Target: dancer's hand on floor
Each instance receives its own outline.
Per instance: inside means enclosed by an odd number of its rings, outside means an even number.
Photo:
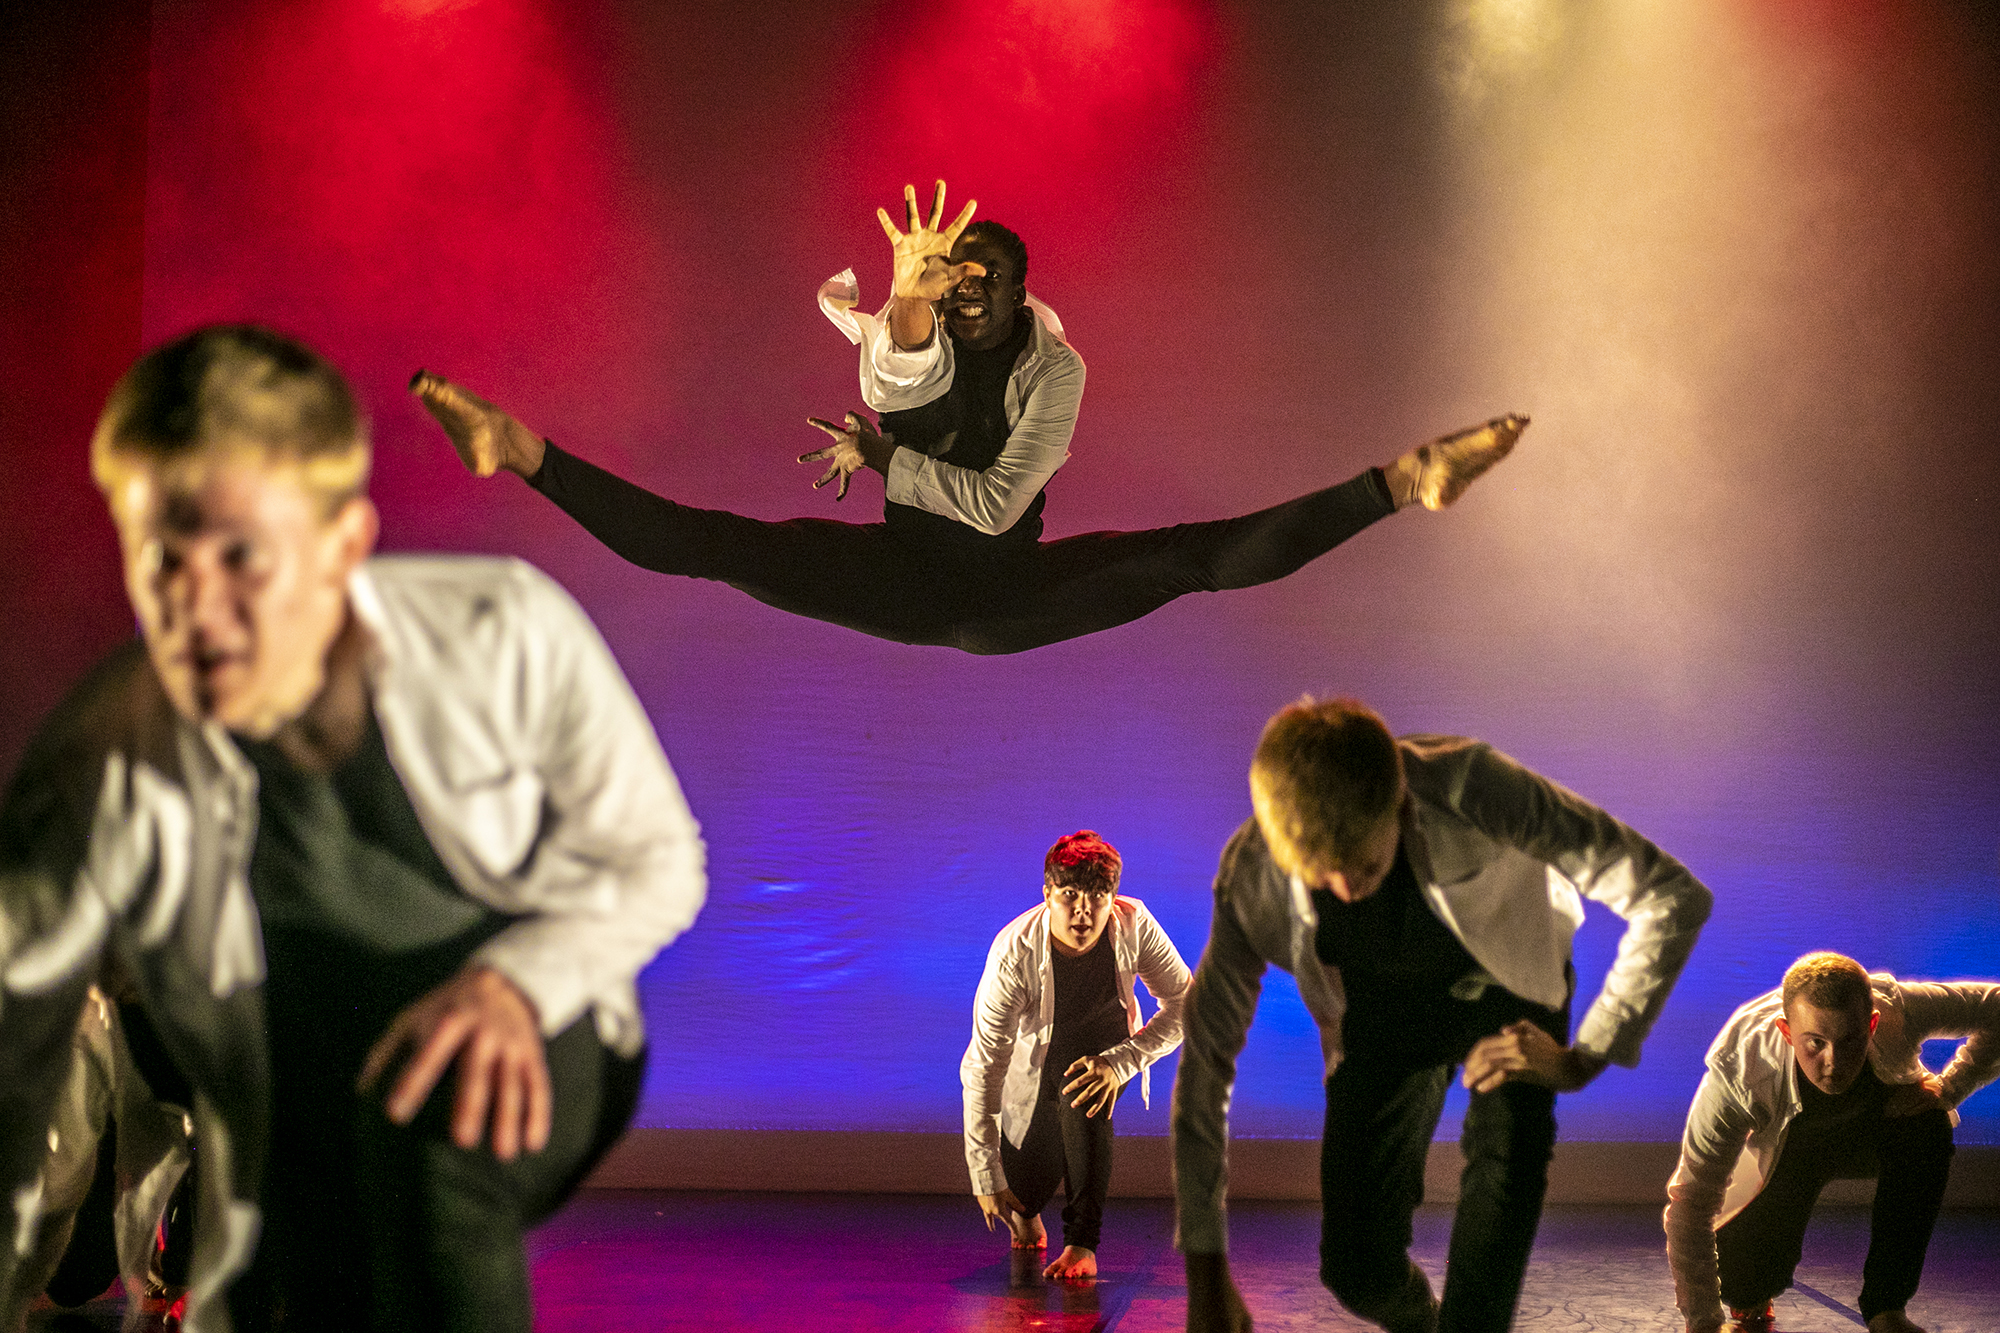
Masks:
[[[994,1230],[996,1220],[1013,1232],[1014,1226],[1013,1217],[1025,1215],[1026,1210],[1011,1188],[1004,1187],[996,1194],[983,1194],[975,1196],[980,1207],[989,1233]]]
[[[1111,1064],[1101,1057],[1083,1057],[1073,1062],[1064,1072],[1064,1077],[1070,1080],[1062,1089],[1063,1096],[1072,1098],[1071,1106],[1085,1109],[1086,1117],[1093,1117],[1110,1106],[1122,1084]]]
[[[1606,1066],[1607,1060],[1558,1044],[1553,1037],[1532,1023],[1521,1021],[1506,1026],[1502,1031],[1475,1044],[1465,1061],[1462,1083],[1475,1093],[1491,1091],[1507,1081],[1524,1081],[1555,1089],[1559,1092],[1573,1092],[1589,1084]]]
[[[1926,1072],[1919,1082],[1898,1086],[1885,1101],[1883,1111],[1884,1117],[1907,1117],[1942,1108],[1943,1079],[1938,1075]]]
[[[490,1114],[492,1151],[502,1162],[546,1147],[551,1131],[552,1093],[544,1046],[534,1006],[512,981],[491,967],[476,964],[425,995],[398,1016],[370,1052],[356,1085],[365,1094],[406,1050],[412,1053],[386,1100],[386,1115],[397,1124],[408,1124],[416,1117],[445,1071],[454,1061],[460,1066],[451,1128],[453,1141],[463,1149],[477,1148],[485,1137]]]
[[[816,490],[838,478],[837,500],[843,499],[853,472],[865,466],[886,476],[895,447],[892,435],[882,435],[860,414],[851,412],[845,415],[845,429],[825,419],[809,417],[808,422],[833,437],[835,444],[802,454],[797,460],[802,463],[829,460],[828,469],[812,484]]]

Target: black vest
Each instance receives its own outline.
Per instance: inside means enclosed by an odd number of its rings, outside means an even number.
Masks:
[[[1015,327],[1005,342],[989,350],[973,350],[954,345],[955,365],[952,385],[944,395],[918,407],[882,413],[879,429],[895,436],[895,443],[956,467],[983,472],[997,460],[1009,437],[1004,398],[1009,378],[1032,338],[1037,317],[1025,304],[1017,311]],[[1039,492],[1018,521],[1003,533],[988,535],[956,520],[892,501],[885,503],[885,520],[893,533],[918,540],[928,548],[974,553],[1008,550],[1040,540],[1045,494]],[[939,336],[950,336],[939,322]]]

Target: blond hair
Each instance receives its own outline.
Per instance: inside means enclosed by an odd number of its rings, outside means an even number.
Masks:
[[[1347,697],[1315,702],[1309,695],[1277,713],[1264,727],[1249,774],[1255,816],[1276,862],[1285,869],[1316,875],[1349,868],[1351,859],[1397,810],[1404,790],[1401,754],[1383,719],[1365,704]]]
[[[118,516],[131,483],[142,471],[167,477],[177,486],[196,486],[219,461],[248,454],[295,469],[301,483],[330,516],[365,489],[372,459],[367,423],[345,379],[330,362],[299,341],[253,324],[206,326],[152,350],[131,367],[112,390],[91,440],[91,475]]]
[[[1788,1013],[1794,1001],[1801,999],[1814,1008],[1832,1011],[1874,1008],[1874,996],[1868,973],[1855,959],[1830,951],[1817,951],[1800,957],[1785,972],[1781,990],[1781,1008]]]

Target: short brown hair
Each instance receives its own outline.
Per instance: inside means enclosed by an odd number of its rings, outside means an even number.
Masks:
[[[1803,1000],[1814,1008],[1835,1011],[1873,1008],[1874,1002],[1872,987],[1866,970],[1852,958],[1831,951],[1818,951],[1802,956],[1789,967],[1784,975],[1781,992],[1781,1008],[1788,1013],[1795,1000]]]
[[[1059,838],[1044,857],[1045,882],[1050,888],[1073,887],[1088,893],[1115,893],[1122,871],[1122,859],[1116,849],[1092,830],[1082,830]]]
[[[1265,726],[1250,769],[1250,787],[1258,824],[1279,866],[1306,874],[1348,869],[1350,859],[1398,808],[1404,790],[1401,754],[1383,719],[1360,700],[1345,698],[1317,701],[1307,696],[1277,713]]]
[[[144,355],[111,391],[92,438],[92,475],[117,513],[122,491],[138,466],[168,473],[191,484],[221,455],[248,452],[297,467],[302,484],[322,502],[328,515],[365,488],[372,459],[367,424],[345,379],[331,363],[303,343],[255,324],[224,324],[199,328]]]

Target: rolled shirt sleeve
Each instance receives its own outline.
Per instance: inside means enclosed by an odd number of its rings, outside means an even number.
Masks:
[[[1138,949],[1137,964],[1138,977],[1159,1006],[1151,1018],[1125,1041],[1104,1052],[1102,1057],[1110,1062],[1122,1085],[1178,1047],[1183,1040],[1183,1016],[1192,974],[1174,944],[1149,911],[1141,910],[1136,924]]]
[[[1053,363],[1027,387],[1021,413],[997,459],[984,470],[962,468],[901,447],[893,454],[887,480],[888,499],[957,520],[991,536],[1006,531],[1015,524],[1051,478],[1067,461],[1085,381],[1084,362],[1065,345],[1059,344]]]
[[[1957,1036],[1965,1038],[1941,1073],[1942,1099],[1947,1109],[1954,1109],[1971,1094],[2000,1076],[2000,983],[1981,981],[1951,982],[1898,982],[1908,1028],[1928,1039]]]
[[[1008,1186],[1000,1160],[1001,1112],[1004,1086],[1022,1016],[1039,1000],[1038,988],[1030,988],[1023,971],[1016,933],[1010,929],[995,940],[975,996],[972,1033],[961,1063],[965,1152],[973,1192],[977,1195],[995,1195]]]
[[[1753,1111],[1712,1069],[1705,1074],[1688,1113],[1680,1159],[1668,1185],[1668,1203],[1664,1215],[1669,1263],[1675,1285],[1677,1307],[1690,1325],[1720,1321],[1725,1317],[1721,1301],[1714,1228],[1723,1206],[1730,1176],[1754,1127]]]
[[[1601,991],[1579,1024],[1575,1047],[1628,1067],[1638,1064],[1640,1047],[1684,967],[1712,907],[1712,893],[1675,859],[1613,816],[1482,743],[1471,750],[1471,768],[1464,779],[1461,813],[1484,833],[1554,867],[1589,899],[1605,904],[1628,923]]]

